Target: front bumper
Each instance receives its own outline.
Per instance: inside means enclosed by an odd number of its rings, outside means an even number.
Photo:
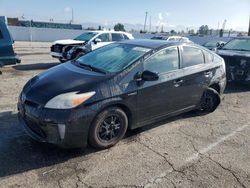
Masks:
[[[21,63],[21,60],[19,56],[17,55],[12,55],[14,56],[0,57],[0,66],[9,65],[13,65],[19,63]]]
[[[29,106],[31,105],[21,104],[19,101],[18,106],[19,114],[18,112],[19,121],[23,126],[27,134],[34,139],[41,142],[45,142],[55,144],[61,147],[66,148],[78,148],[87,146],[88,138],[89,127],[95,115],[95,111],[86,108],[84,109],[56,110]]]
[[[51,56],[54,58],[65,60],[68,60],[64,58],[63,53],[55,52],[50,52]]]

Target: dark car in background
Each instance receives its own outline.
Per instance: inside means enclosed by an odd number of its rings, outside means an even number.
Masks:
[[[235,38],[230,41],[223,46],[222,48],[218,48],[217,50],[217,54],[219,54],[225,61],[226,66],[227,78],[228,82],[237,82],[246,83],[250,84],[250,37],[242,37],[240,38]]]
[[[227,42],[223,41],[210,41],[205,43],[201,46],[203,46],[208,49],[211,50],[215,49],[216,48],[222,48],[225,44]]]
[[[11,36],[5,23],[1,21],[0,22],[0,67],[5,65],[9,65],[19,63],[21,62],[20,58],[15,54],[13,47],[14,42]]]
[[[86,54],[75,60],[54,67],[31,79],[24,87],[20,95],[18,104],[19,118],[26,131],[30,136],[39,141],[53,143],[63,147],[84,147],[88,143],[97,148],[107,148],[112,146],[122,139],[127,129],[135,129],[143,126],[178,114],[197,109],[207,112],[215,111],[220,102],[220,95],[224,91],[226,80],[224,60],[214,53],[198,45],[178,42],[169,42],[161,40],[128,40],[122,42],[114,43],[95,50]]]

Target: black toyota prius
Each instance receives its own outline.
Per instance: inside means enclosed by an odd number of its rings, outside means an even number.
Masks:
[[[112,146],[122,139],[128,129],[135,129],[171,116],[197,109],[207,112],[213,112],[220,103],[220,95],[224,90],[226,81],[224,60],[214,53],[200,46],[190,43],[186,43],[147,40],[130,40],[104,46],[77,59],[54,67],[32,78],[24,87],[20,95],[18,105],[19,119],[28,134],[33,138],[39,141],[57,144],[62,147],[85,147],[88,143],[97,148],[107,148]]]

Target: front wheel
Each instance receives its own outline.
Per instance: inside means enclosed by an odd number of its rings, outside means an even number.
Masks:
[[[85,54],[84,52],[79,52],[74,55],[76,56],[72,58],[75,60],[79,58]]]
[[[204,93],[201,100],[200,110],[204,112],[208,112],[209,113],[215,111],[218,106],[219,105],[221,100],[220,97],[219,93],[215,90],[211,88],[208,88]]]
[[[89,143],[94,147],[100,149],[105,149],[110,147],[114,145],[122,139],[126,132],[128,125],[128,119],[126,113],[121,109],[117,107],[113,107],[105,110],[100,113],[96,118],[90,128],[89,137]]]
[[[60,63],[63,63],[67,61],[68,60],[65,60],[61,58],[59,59]]]

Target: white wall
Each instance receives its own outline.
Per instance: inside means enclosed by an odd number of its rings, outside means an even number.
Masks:
[[[19,41],[28,41],[45,42],[50,42],[61,39],[72,39],[81,34],[85,31],[83,30],[79,30],[61,29],[43,28],[39,28],[31,27],[33,28],[25,27],[13,26],[9,26],[8,28],[14,40]]]
[[[33,28],[25,27],[10,26],[8,27],[15,41],[31,41],[31,40],[35,42],[52,42],[56,40],[63,39],[72,39],[86,31],[87,30],[79,30],[61,29],[43,28],[39,28],[31,27]],[[190,36],[189,39],[196,43],[201,44],[213,40],[220,40],[227,41],[231,38],[225,38],[227,37],[222,38],[211,36],[200,37],[196,36]],[[155,35],[151,34],[143,34],[136,32],[138,33],[132,33],[134,37],[134,38],[138,39],[147,38],[151,38]]]

